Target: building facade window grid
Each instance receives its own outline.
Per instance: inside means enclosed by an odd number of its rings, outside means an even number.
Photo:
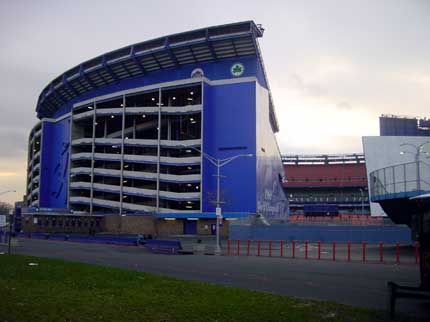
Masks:
[[[172,106],[178,106],[181,108],[191,105],[198,105],[202,107],[202,82],[184,87],[180,86],[172,88],[157,88],[158,99],[152,100],[151,104],[142,104],[151,106],[144,106],[138,115],[139,107],[127,105],[127,99],[137,93],[130,93],[121,95],[122,106],[113,107],[109,103],[96,101],[91,104],[85,104],[74,108],[72,115],[72,143],[71,147],[72,151],[71,156],[71,176],[69,192],[69,203],[73,209],[88,211],[93,214],[96,202],[95,193],[99,194],[97,184],[94,180],[98,174],[96,170],[100,170],[95,166],[99,155],[102,159],[106,151],[112,152],[112,149],[119,148],[115,139],[106,141],[103,149],[103,153],[98,154],[100,147],[100,139],[97,134],[102,132],[96,130],[99,125],[103,124],[104,127],[102,140],[115,135],[106,130],[109,119],[121,118],[120,145],[121,156],[119,160],[114,160],[114,162],[120,161],[120,174],[119,191],[115,191],[115,193],[119,192],[119,198],[114,200],[119,203],[117,212],[129,211],[124,205],[124,199],[129,197],[125,191],[124,187],[125,179],[124,175],[125,153],[128,143],[130,137],[125,134],[126,119],[130,114],[133,115],[133,143],[140,143],[140,147],[146,146],[148,139],[135,139],[136,135],[136,117],[146,117],[144,113],[148,111],[158,118],[156,125],[157,130],[156,147],[157,151],[156,158],[156,183],[155,210],[160,212],[160,200],[165,199],[165,194],[160,193],[161,169],[163,158],[162,153],[167,153],[167,160],[169,157],[169,149],[182,152],[178,157],[187,157],[187,153],[191,155],[195,154],[193,150],[185,149],[185,156],[183,149],[178,147],[173,144],[163,147],[163,142],[184,141],[181,145],[190,139],[196,141],[194,138],[186,138],[190,135],[190,131],[182,132],[172,140],[172,118],[165,109]],[[91,152],[90,158],[91,166],[90,179],[90,205],[75,207],[73,197],[77,194],[82,196],[82,190],[77,187],[73,184],[74,171],[80,163],[80,159],[76,161],[76,155],[86,150],[76,143],[81,139],[86,139],[89,133],[88,126],[86,118],[92,119]],[[175,109],[175,115],[179,115],[179,119],[188,115],[188,122],[193,125],[189,128],[200,128],[200,131],[191,131],[192,134],[201,136],[197,139],[198,145],[193,142],[192,147],[201,148],[202,134],[202,108],[189,112],[185,112]],[[200,155],[198,164],[193,163],[193,167],[197,166],[200,170],[200,180],[195,185],[194,178],[192,183],[188,182],[187,185],[194,185],[200,194],[198,198],[191,199],[187,198],[179,199],[183,207],[176,206],[176,210],[197,211],[201,209],[201,157]],[[174,96],[168,95],[169,91],[175,91],[180,94],[181,89],[186,91],[189,90],[187,101],[182,100],[181,104],[176,104],[176,100],[180,101],[182,99],[177,94]],[[76,130],[82,120],[84,125],[83,134],[76,136]],[[167,141],[162,141],[162,135],[163,127],[168,128]],[[112,194],[103,192],[103,198],[112,199]],[[171,201],[167,203],[167,208],[171,210],[174,206]],[[132,160],[128,160],[127,163],[136,164]],[[111,150],[106,144],[112,143]],[[175,164],[167,165],[167,167],[175,167]],[[183,122],[179,122],[179,127],[183,126]],[[103,114],[102,118],[99,118],[99,114]],[[105,162],[112,162],[107,160],[105,158]],[[163,91],[167,94],[163,96]],[[130,108],[130,113],[126,110]],[[96,209],[100,209],[99,204]],[[78,180],[83,179],[80,176]]]

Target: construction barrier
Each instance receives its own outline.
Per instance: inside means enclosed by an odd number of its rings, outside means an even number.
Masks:
[[[259,240],[255,241],[248,240],[245,242],[238,240],[228,240],[226,254],[230,256],[240,256],[246,254],[246,256],[278,257],[280,258],[327,260],[335,261],[352,262],[375,263],[388,264],[392,263],[397,264],[419,264],[419,243],[417,242],[412,245],[402,245],[398,242],[394,244],[384,244],[382,241],[378,243],[369,243],[365,240],[360,243],[352,243],[349,241],[346,243],[341,243],[334,241],[331,243],[300,241],[292,240],[291,242],[283,240],[277,241],[263,241]],[[232,255],[231,248],[233,241],[236,246],[236,251]],[[291,248],[290,254],[285,252],[287,248]]]

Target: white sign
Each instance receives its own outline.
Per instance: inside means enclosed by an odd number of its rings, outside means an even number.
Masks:
[[[216,210],[216,217],[220,219],[222,219],[222,213],[221,208],[217,207]]]
[[[6,226],[6,215],[0,215],[0,227],[2,227]]]

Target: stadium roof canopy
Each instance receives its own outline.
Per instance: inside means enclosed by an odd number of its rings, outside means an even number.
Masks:
[[[109,52],[84,62],[72,68],[59,76],[46,86],[39,96],[36,110],[39,117],[51,117],[65,104],[74,98],[92,90],[130,78],[144,75],[159,70],[174,68],[189,64],[217,61],[221,59],[246,56],[261,56],[256,38],[263,36],[264,29],[252,21],[241,22],[200,29],[171,35],[135,44]],[[274,117],[273,103],[270,96],[271,108]],[[277,128],[276,116],[274,122]]]

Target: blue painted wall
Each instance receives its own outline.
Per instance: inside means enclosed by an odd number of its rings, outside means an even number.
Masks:
[[[269,97],[267,89],[256,84],[256,151],[257,161],[256,165],[257,181],[257,212],[269,219],[287,219],[288,203],[281,182],[284,172],[280,154],[275,135],[271,127],[269,119]]]
[[[69,153],[70,141],[70,117],[56,123],[44,121],[42,125],[43,136],[42,141],[41,172],[39,193],[40,207],[59,208],[67,208],[68,178],[69,174],[68,171]]]
[[[256,122],[255,103],[255,82],[243,83],[214,86],[204,85],[203,138],[203,146],[204,152],[218,159],[223,159],[240,154],[253,154],[254,157],[242,157],[235,160],[221,168],[221,175],[226,176],[221,179],[221,192],[222,200],[226,203],[221,206],[225,211],[256,212],[256,184],[255,161],[255,126]],[[202,194],[203,198],[203,212],[215,212],[215,206],[213,202],[216,198],[216,167],[204,158],[203,165]],[[240,149],[231,149],[235,147]]]
[[[409,228],[405,226],[330,226],[302,226],[295,224],[278,224],[269,226],[259,225],[230,225],[230,239],[235,240],[296,240],[300,241],[343,242],[351,241],[352,242],[361,242],[363,241],[375,243],[381,242],[392,243],[398,242],[403,243],[412,243],[411,236],[411,232]]]

